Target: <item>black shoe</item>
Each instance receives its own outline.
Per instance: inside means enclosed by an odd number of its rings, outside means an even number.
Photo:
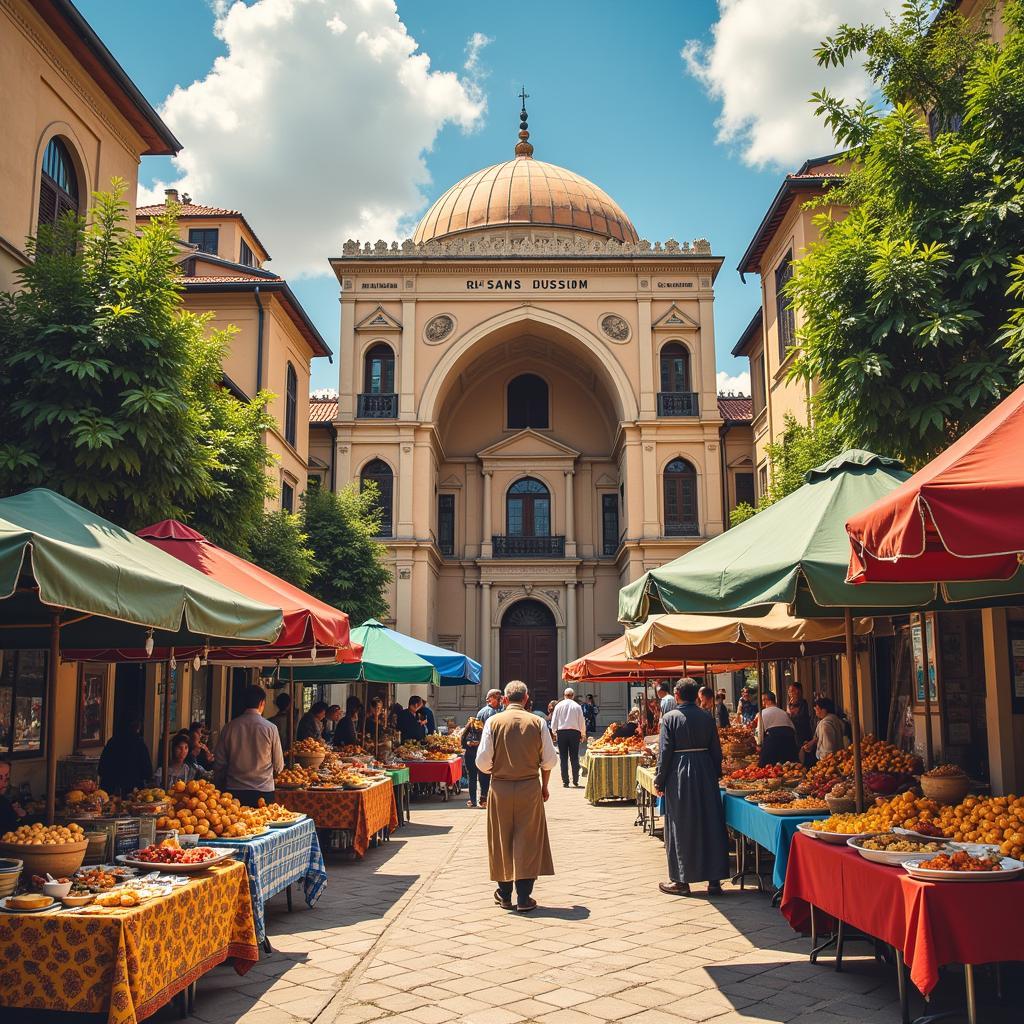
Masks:
[[[719,896],[723,894],[723,889],[720,882],[710,882],[708,885],[707,894],[710,896]]]
[[[688,883],[671,882],[667,883],[659,883],[659,890],[667,895],[682,896],[686,896],[690,894],[690,889]]]
[[[505,898],[502,894],[501,891],[496,889],[494,893],[494,900],[503,910],[510,910],[514,909],[514,906],[510,899]]]
[[[569,788],[569,783],[567,782],[563,782],[563,788]]]
[[[573,784],[573,788],[584,788],[578,782],[574,782]]]

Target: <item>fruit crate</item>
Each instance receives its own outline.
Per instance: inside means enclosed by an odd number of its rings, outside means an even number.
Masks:
[[[58,759],[57,791],[62,793],[74,789],[79,782],[86,780],[98,780],[99,756],[85,755],[69,755]]]
[[[118,818],[103,817],[82,819],[78,821],[87,832],[106,831],[107,841],[102,863],[116,863],[116,855],[134,852],[155,842],[155,819],[151,817],[126,817]]]

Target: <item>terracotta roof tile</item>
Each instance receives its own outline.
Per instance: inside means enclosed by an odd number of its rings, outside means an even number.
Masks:
[[[178,217],[184,217],[197,216],[230,217],[234,216],[241,217],[240,211],[223,208],[211,207],[193,203],[184,204],[179,202]],[[147,206],[137,207],[136,212],[136,218],[164,215],[167,209],[164,203]]]
[[[337,417],[338,409],[338,398],[315,398],[311,397],[309,404],[309,423],[330,423]]]
[[[269,277],[265,275],[212,275],[208,276],[184,276],[180,279],[186,287],[191,283],[210,284],[220,283],[251,282],[264,283],[283,282],[284,279],[278,276]]]
[[[721,417],[728,422],[751,422],[753,417],[752,404],[752,398],[745,396],[717,396],[718,407]]]

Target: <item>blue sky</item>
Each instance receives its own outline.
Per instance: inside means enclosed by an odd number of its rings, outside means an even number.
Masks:
[[[630,3],[601,0],[521,0],[514,4],[452,0],[400,0],[397,13],[436,71],[456,71],[483,95],[488,107],[470,132],[442,120],[424,157],[430,181],[421,184],[421,210],[404,209],[402,227],[452,183],[477,168],[511,157],[518,127],[518,90],[524,82],[529,93],[530,126],[537,157],[573,169],[601,185],[628,212],[642,237],[652,240],[708,238],[725,262],[717,283],[716,318],[718,368],[732,374],[748,368],[728,353],[759,301],[757,278],[741,283],[735,266],[780,183],[783,169],[828,149],[812,129],[804,129],[811,151],[791,143],[764,166],[751,166],[751,133],[740,130],[731,141],[719,141],[716,123],[724,103],[741,103],[769,140],[774,130],[757,108],[757,85],[734,97],[729,82],[759,73],[734,54],[708,54],[704,82],[689,73],[680,52],[690,39],[710,44],[720,8],[711,0]],[[150,101],[159,109],[176,85],[184,88],[208,75],[214,60],[225,53],[225,43],[214,36],[215,11],[203,0],[77,0],[80,9]],[[328,157],[337,168],[316,165],[321,148],[314,138],[307,147],[284,143],[273,152],[296,189],[317,188],[351,199],[373,186],[368,172],[347,174],[343,139],[358,138],[362,119],[375,121],[386,139],[391,97],[378,89],[360,90],[359,80],[346,82],[335,106],[326,102],[322,131],[332,134]],[[288,273],[291,284],[331,347],[337,349],[338,307],[335,278]],[[242,208],[273,254],[277,232],[270,201],[265,211]],[[179,172],[165,159],[145,158],[140,179],[144,185],[175,180]],[[233,206],[230,181],[212,184],[193,193],[196,201]],[[789,82],[794,120],[807,119],[806,81]],[[464,70],[468,41],[477,32],[487,37],[474,72]],[[320,359],[314,367],[314,387],[336,386],[336,369]],[[195,134],[207,161],[217,161],[217,140]],[[707,95],[716,74],[727,83],[724,97]],[[189,147],[188,123],[171,120],[182,141]],[[736,0],[766,15],[765,0]],[[287,107],[289,95],[274,95],[268,102]],[[347,18],[345,0],[326,0]],[[807,63],[806,43],[798,43],[798,58]],[[838,7],[863,5],[871,0],[852,0]],[[345,239],[338,233],[334,254]]]

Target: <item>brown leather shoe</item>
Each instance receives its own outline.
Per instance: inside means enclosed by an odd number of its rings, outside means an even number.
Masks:
[[[494,893],[494,900],[503,910],[510,910],[514,909],[514,906],[510,899],[505,899],[499,890],[496,889]]]
[[[690,894],[690,889],[688,883],[671,882],[665,883],[659,883],[659,890],[666,894],[676,896],[686,896]]]
[[[517,912],[522,913],[526,913],[535,909],[538,905],[536,900],[531,897],[523,901],[518,903],[516,907]]]

